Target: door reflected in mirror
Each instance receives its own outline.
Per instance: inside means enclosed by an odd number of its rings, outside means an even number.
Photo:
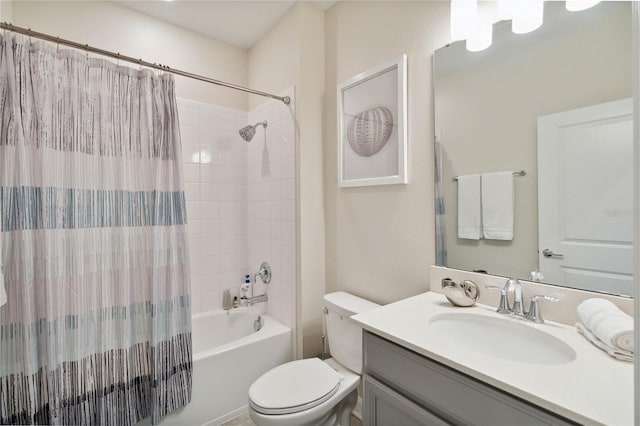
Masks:
[[[563,2],[545,2],[544,25],[536,31],[522,35],[512,33],[508,21],[494,24],[494,44],[482,52],[467,52],[463,41],[438,49],[434,56],[434,93],[436,138],[441,160],[439,167],[444,210],[444,237],[437,246],[439,265],[464,270],[483,270],[493,275],[500,275],[595,291],[624,295],[632,295],[633,283],[632,239],[634,222],[632,184],[633,175],[631,98],[632,90],[632,25],[631,2],[602,2],[590,9],[578,12],[567,12]],[[525,170],[527,175],[513,178],[514,197],[513,238],[504,240],[459,238],[458,230],[458,182],[454,177],[517,170]]]

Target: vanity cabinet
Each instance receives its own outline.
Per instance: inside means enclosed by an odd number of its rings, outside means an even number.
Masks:
[[[363,409],[364,425],[368,426],[407,425],[435,425],[460,424],[485,425],[572,425],[572,422],[505,392],[477,380],[369,332],[364,331]]]

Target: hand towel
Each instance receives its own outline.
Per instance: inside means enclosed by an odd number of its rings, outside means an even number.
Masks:
[[[601,317],[611,311],[615,312],[619,312],[619,310],[615,304],[608,300],[600,298],[589,298],[577,306],[577,313],[583,323],[587,328],[592,329]]]
[[[458,177],[458,238],[478,240],[481,238],[481,183],[480,175],[466,175]]]
[[[632,317],[624,313],[614,304],[608,300],[597,298],[592,298],[586,300],[579,305],[577,309],[577,314],[582,322],[598,339],[615,348],[633,353],[634,347],[634,343],[633,330],[634,326]]]
[[[481,198],[482,212],[483,234],[484,238],[488,239],[503,240],[512,240],[514,227],[514,180],[512,171],[504,172],[488,173],[481,176],[482,183]]]
[[[616,359],[625,361],[629,362],[633,362],[634,358],[633,352],[626,351],[617,349],[606,344],[597,338],[594,334],[590,332],[586,326],[580,323],[575,324],[577,330],[581,334],[594,345],[606,352],[612,357]]]

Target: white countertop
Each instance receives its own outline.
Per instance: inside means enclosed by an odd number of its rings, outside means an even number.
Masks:
[[[633,363],[615,360],[583,338],[574,327],[549,321],[539,325],[496,313],[494,308],[482,305],[467,308],[453,307],[441,293],[429,292],[403,300],[351,317],[365,329],[409,349],[564,417],[583,424],[633,425]],[[470,347],[461,350],[461,342],[456,342],[429,331],[428,323],[434,316],[443,313],[470,313],[490,316],[512,321],[546,332],[562,340],[576,351],[576,359],[568,363],[559,365],[538,365],[501,359],[475,351]]]

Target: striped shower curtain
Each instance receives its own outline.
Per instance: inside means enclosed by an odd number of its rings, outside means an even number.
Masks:
[[[161,416],[191,401],[191,362],[190,281],[180,142],[173,77],[118,66],[107,61],[87,58],[84,53],[57,48],[6,33],[0,36],[0,232],[7,303],[0,307],[0,424],[76,424],[131,425],[150,415],[155,424]]]
[[[436,250],[435,257],[436,265],[441,266],[447,266],[447,248],[445,224],[445,213],[442,178],[443,173],[442,154],[442,144],[436,137],[434,146],[435,166],[435,228]]]

